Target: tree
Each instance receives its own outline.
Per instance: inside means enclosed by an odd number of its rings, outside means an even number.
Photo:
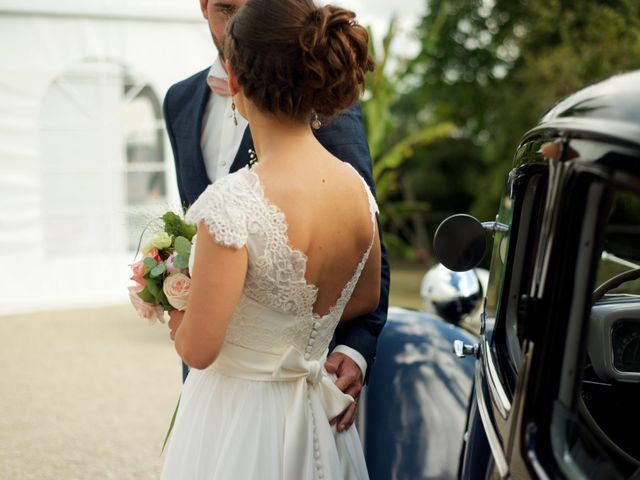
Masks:
[[[423,219],[418,213],[428,210],[428,204],[415,198],[411,183],[403,179],[405,162],[412,157],[416,149],[450,136],[454,128],[452,122],[424,122],[406,121],[396,107],[401,101],[405,80],[402,76],[406,66],[406,60],[396,58],[394,68],[389,65],[391,45],[396,35],[396,22],[393,18],[382,41],[382,51],[377,54],[372,32],[369,32],[372,39],[370,43],[372,56],[377,60],[377,68],[368,76],[366,98],[362,105],[365,123],[371,154],[378,201],[381,207],[381,222],[386,244],[390,252],[412,258],[414,254],[427,248],[426,232]]]
[[[418,79],[415,88],[404,97],[405,108],[417,105],[434,115],[433,121],[454,122],[458,127],[456,137],[465,142],[471,159],[475,149],[480,148],[479,165],[466,164],[463,168],[480,172],[476,180],[476,194],[468,209],[484,219],[493,217],[506,174],[510,168],[512,156],[521,136],[534,125],[546,110],[570,92],[619,72],[637,67],[640,50],[640,3],[635,0],[582,0],[579,4],[566,0],[429,0],[427,11],[417,31],[423,50],[409,65],[410,73]]]

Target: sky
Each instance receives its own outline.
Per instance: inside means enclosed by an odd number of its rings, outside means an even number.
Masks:
[[[386,33],[389,21],[395,12],[398,18],[400,31],[393,46],[393,51],[405,55],[413,55],[417,49],[417,43],[409,38],[409,34],[424,13],[427,0],[321,0],[317,3],[325,4],[329,3],[345,7],[355,11],[359,22],[364,25],[371,26],[377,41]]]

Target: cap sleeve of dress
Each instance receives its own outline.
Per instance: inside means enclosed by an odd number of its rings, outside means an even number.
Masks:
[[[247,204],[241,198],[245,191],[239,183],[240,178],[236,175],[229,175],[208,186],[205,190],[189,209],[185,217],[186,222],[198,225],[203,220],[209,232],[217,242],[228,247],[241,248],[247,243],[248,231],[248,222],[246,209],[242,206]]]

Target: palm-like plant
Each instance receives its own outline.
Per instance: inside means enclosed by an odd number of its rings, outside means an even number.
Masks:
[[[417,250],[426,248],[428,241],[421,213],[429,209],[428,203],[416,201],[411,188],[411,182],[404,181],[403,163],[413,156],[415,147],[425,146],[450,135],[454,129],[454,125],[448,122],[417,121],[421,108],[417,104],[410,116],[401,117],[394,109],[402,99],[404,86],[409,79],[405,77],[406,63],[391,55],[391,45],[397,33],[397,20],[393,18],[382,41],[380,54],[377,53],[373,35],[369,28],[371,55],[376,59],[377,67],[367,78],[367,91],[362,103],[365,126],[370,148],[373,166],[373,172],[378,200],[381,207],[381,221],[387,248],[393,253],[413,259]]]

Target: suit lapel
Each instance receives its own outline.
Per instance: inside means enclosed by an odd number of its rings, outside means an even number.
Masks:
[[[210,95],[210,89],[205,79],[210,69],[205,69],[193,79],[192,90],[193,94],[189,96],[184,111],[183,121],[176,125],[176,134],[186,140],[185,149],[183,157],[184,167],[183,171],[186,194],[189,204],[193,203],[206,188],[210,182],[207,174],[200,143],[204,112]]]

